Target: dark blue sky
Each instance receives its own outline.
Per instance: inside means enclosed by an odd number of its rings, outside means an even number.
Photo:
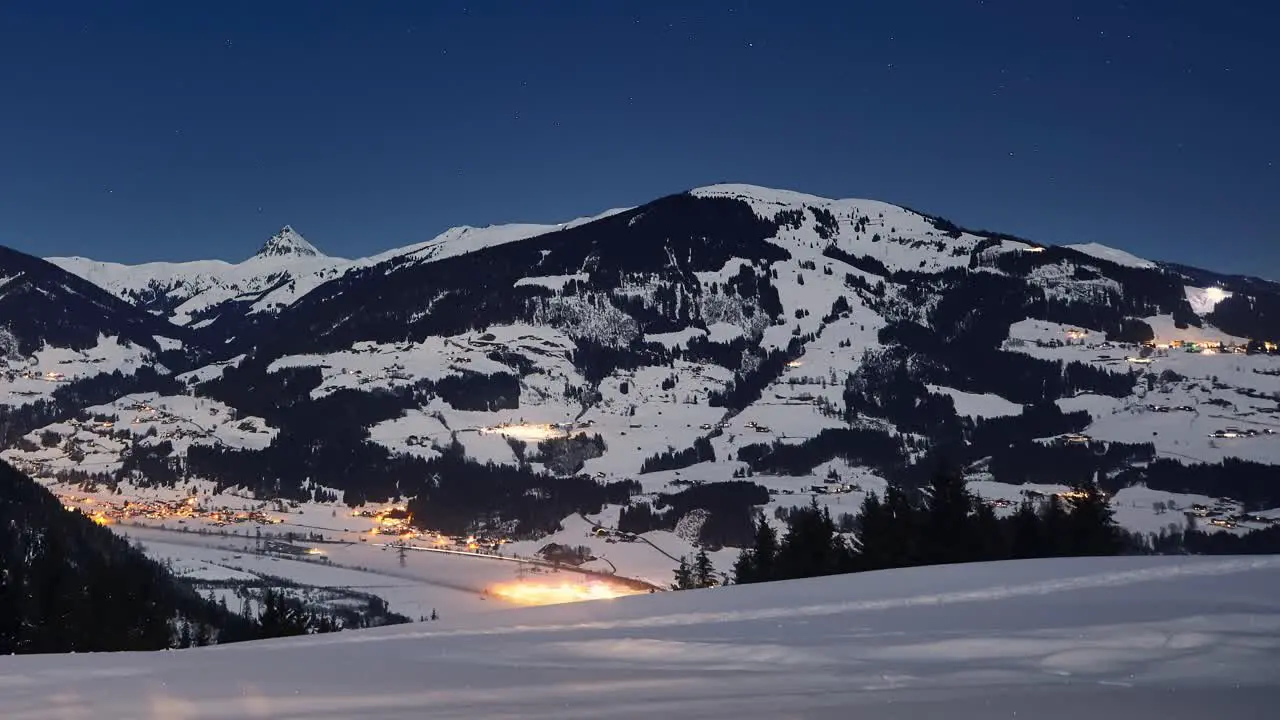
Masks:
[[[1280,59],[1273,46],[1280,9],[1271,2],[943,0],[856,1],[432,2],[33,1],[0,4],[0,243],[42,255],[78,254],[117,261],[246,257],[279,226],[289,222],[330,255],[357,256],[429,238],[450,225],[562,220],[718,181],[742,181],[839,197],[872,197],[947,216],[962,225],[1002,230],[1054,243],[1099,241],[1149,257],[1280,278],[1280,239],[1273,211],[1280,205]]]

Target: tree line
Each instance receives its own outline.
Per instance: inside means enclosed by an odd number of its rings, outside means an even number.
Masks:
[[[733,568],[733,582],[742,584],[914,566],[1043,557],[1116,555],[1134,546],[1130,537],[1118,526],[1106,496],[1091,482],[1081,483],[1065,501],[1054,495],[1042,503],[1027,502],[1004,518],[970,492],[961,473],[941,471],[924,488],[915,492],[891,483],[883,495],[869,493],[854,518],[851,539],[840,533],[828,510],[814,504],[791,513],[782,537],[764,518],[758,520],[753,544],[743,550]]]

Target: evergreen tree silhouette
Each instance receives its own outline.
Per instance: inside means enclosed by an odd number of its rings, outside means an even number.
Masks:
[[[678,590],[693,589],[693,574],[686,557],[681,556],[678,566],[674,574],[674,582],[671,589]]]
[[[933,477],[928,487],[923,523],[923,537],[922,560],[929,564],[938,564],[960,562],[978,558],[978,540],[970,519],[974,504],[974,499],[967,489],[967,484],[961,472],[951,469],[941,469]]]
[[[734,566],[734,583],[741,584],[770,581],[775,578],[775,567],[778,548],[778,541],[776,532],[762,516],[757,522],[755,538],[752,548],[743,550]]]
[[[695,557],[692,570],[693,574],[693,585],[697,588],[705,588],[710,587],[715,583],[714,572],[714,567],[706,551],[705,547],[701,547]]]
[[[1069,502],[1071,510],[1067,522],[1071,555],[1100,556],[1119,554],[1123,546],[1121,535],[1108,499],[1103,494],[1093,480],[1077,484]]]

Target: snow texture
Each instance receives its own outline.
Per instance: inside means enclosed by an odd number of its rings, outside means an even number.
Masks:
[[[0,657],[0,715],[10,720],[61,717],[370,719],[514,717],[527,718],[710,718],[849,717],[936,718],[1140,718],[1269,717],[1280,689],[1280,558],[1143,558],[1070,559],[922,568],[459,616],[444,615],[433,623],[172,652]]]
[[[1124,251],[1096,243],[1066,245],[1066,247],[1097,258],[1105,260],[1124,266],[1138,268],[1153,268],[1157,265],[1151,261],[1143,259]]]

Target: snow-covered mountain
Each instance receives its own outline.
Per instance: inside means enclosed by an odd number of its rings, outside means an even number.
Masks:
[[[217,325],[223,337],[241,331],[238,322],[248,316],[273,315],[320,285],[355,268],[363,268],[394,259],[412,263],[442,258],[583,224],[617,211],[555,225],[517,224],[479,228],[455,227],[428,241],[385,251],[370,257],[351,260],[325,255],[288,224],[267,240],[253,257],[239,263],[211,260],[170,263],[156,262],[134,265],[97,261],[81,257],[51,257],[46,260],[99,286],[126,301],[183,327],[199,330]]]
[[[443,616],[436,622],[160,653],[121,653],[0,657],[0,714],[7,718],[103,717],[212,718],[518,718],[557,720],[577,718],[820,718],[883,717],[903,720],[1017,718],[1059,720],[1080,717],[1187,720],[1218,716],[1261,718],[1272,716],[1280,678],[1280,572],[1275,558],[1124,558],[1069,559],[918,568],[525,609]]]
[[[349,260],[325,256],[291,227],[286,226],[265,242],[259,251],[247,260],[233,264],[218,259],[177,263],[157,262],[133,265],[97,261],[79,257],[51,257],[48,261],[97,285],[117,296],[177,325],[197,329],[248,314],[275,312],[326,281],[338,276],[352,264]]]
[[[60,400],[69,410],[78,410],[90,397],[98,401],[110,399],[109,387],[120,387],[141,370],[146,379],[169,373],[163,364],[184,353],[183,349],[191,340],[189,332],[148,314],[76,276],[38,258],[0,247],[0,440],[12,442],[14,432],[21,434],[25,423],[51,418],[49,414],[34,413],[15,423],[16,409],[58,397],[58,389],[80,379],[97,389],[84,394],[65,393]]]
[[[25,427],[3,456],[42,478],[132,487],[205,483],[208,489],[321,502],[336,496],[351,504],[402,499],[423,526],[457,535],[482,533],[610,551],[600,536],[579,532],[586,521],[647,538],[670,561],[700,542],[711,547],[741,545],[757,510],[774,519],[815,498],[838,518],[890,483],[917,485],[943,463],[963,468],[974,489],[1000,511],[1096,477],[1111,492],[1125,526],[1148,533],[1185,525],[1187,511],[1219,531],[1241,533],[1280,518],[1280,493],[1269,479],[1280,463],[1280,359],[1267,343],[1280,340],[1280,285],[1144,260],[1101,246],[1056,247],[993,232],[966,230],[944,219],[873,200],[837,200],[746,185],[716,185],[564,224],[452,229],[428,242],[353,261],[325,258],[287,229],[250,261],[148,276],[149,269],[58,261],[118,294],[195,330],[188,364],[169,382],[83,403],[83,414],[128,423],[104,435],[64,417]],[[234,311],[251,317],[234,332],[202,335],[202,325]]]
[[[190,333],[139,311],[131,305],[114,298],[95,285],[40,259],[0,246],[0,333],[5,356],[28,355],[46,346],[82,349],[92,346],[100,335],[110,335],[151,348],[186,338]]]

